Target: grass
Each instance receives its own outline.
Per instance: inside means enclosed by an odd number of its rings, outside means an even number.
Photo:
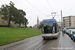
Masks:
[[[8,27],[0,27],[0,44],[2,44],[14,41],[23,39],[31,37],[36,36],[41,34],[41,31],[39,30],[34,29],[30,28],[20,28]]]

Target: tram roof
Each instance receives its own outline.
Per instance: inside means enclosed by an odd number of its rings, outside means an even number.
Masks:
[[[44,22],[50,22],[57,23],[55,19],[45,19],[42,21],[42,25]]]

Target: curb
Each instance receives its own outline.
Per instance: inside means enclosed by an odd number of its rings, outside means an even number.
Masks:
[[[23,40],[25,39],[20,39],[22,40],[18,40],[6,43],[2,44],[0,44],[0,46],[2,46],[10,44],[16,42]]]

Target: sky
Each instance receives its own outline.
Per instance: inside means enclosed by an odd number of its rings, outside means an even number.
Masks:
[[[63,17],[68,16],[75,16],[75,0],[4,0],[0,0],[0,8],[2,4],[9,4],[10,2],[11,1],[14,3],[16,8],[24,10],[26,12],[26,16],[25,16],[28,20],[29,23],[28,26],[34,26],[37,22],[37,18],[38,16],[40,22],[41,21],[44,19],[51,19],[53,17],[51,13],[54,12],[56,12],[56,16],[54,17],[57,21],[61,21],[61,9],[62,11],[62,15]]]

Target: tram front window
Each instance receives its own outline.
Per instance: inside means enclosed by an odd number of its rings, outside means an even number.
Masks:
[[[44,25],[44,33],[52,33],[53,31],[53,22],[45,22]]]
[[[46,26],[53,26],[53,22],[45,22],[44,24],[44,28]]]

